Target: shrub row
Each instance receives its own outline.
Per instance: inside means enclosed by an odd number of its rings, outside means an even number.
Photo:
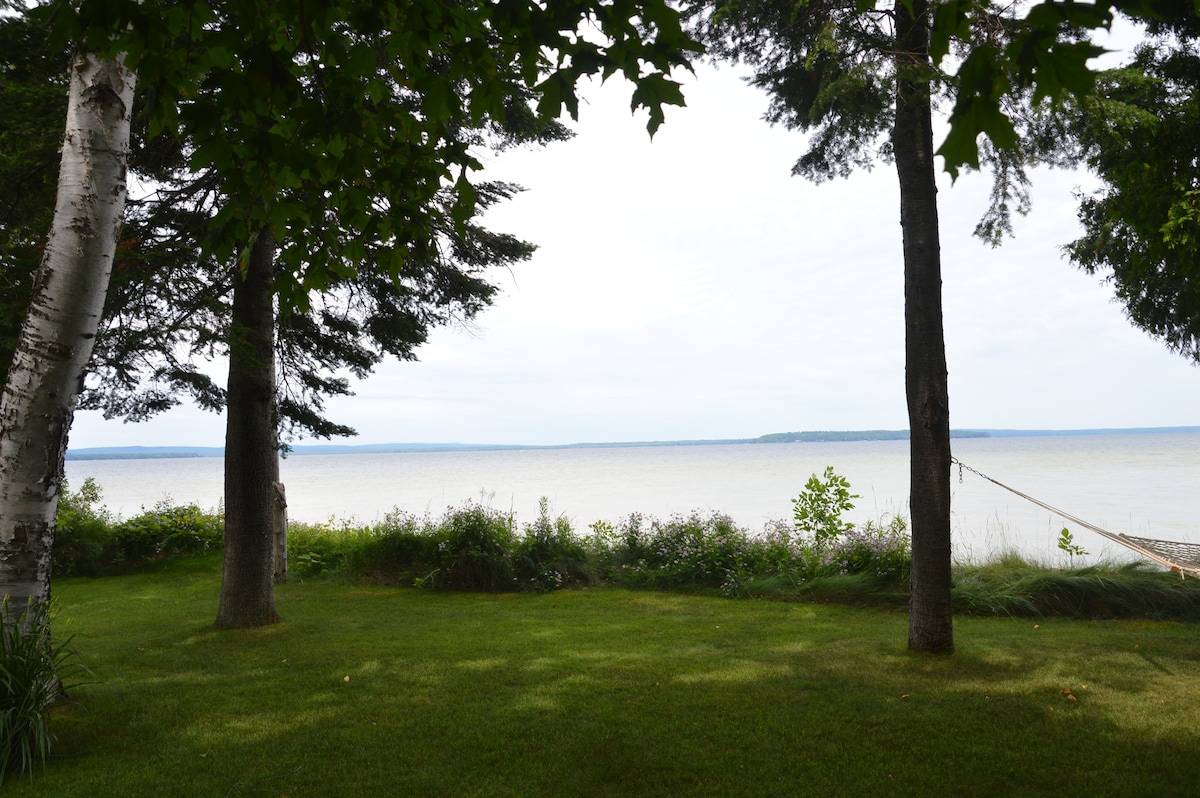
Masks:
[[[289,532],[289,565],[300,577],[329,572],[439,588],[492,590],[523,589],[546,591],[568,586],[607,583],[627,586],[715,591],[728,595],[755,595],[755,586],[780,577],[793,588],[813,579],[839,574],[869,573],[895,584],[907,578],[910,557],[904,522],[899,518],[887,526],[870,525],[820,547],[782,523],[769,524],[763,534],[751,535],[722,514],[676,516],[664,521],[634,514],[615,525],[603,522],[593,524],[588,534],[577,534],[565,517],[551,518],[544,499],[538,519],[519,530],[512,516],[477,505],[449,509],[439,521],[395,512],[378,525],[354,528],[343,525],[294,526]]]
[[[900,516],[856,527],[841,523],[836,513],[823,515],[820,527],[811,523],[812,510],[798,507],[797,523],[772,522],[759,533],[749,533],[724,515],[693,513],[663,520],[634,514],[616,523],[598,522],[580,534],[564,516],[552,517],[544,499],[537,520],[519,526],[514,516],[477,504],[449,508],[440,518],[420,517],[396,510],[374,525],[293,523],[289,530],[289,569],[295,579],[330,575],[439,589],[552,591],[563,587],[599,584],[902,607],[906,604],[911,556],[906,521]],[[1184,580],[1140,564],[1104,564],[1060,570],[1006,555],[987,563],[956,566],[952,598],[956,613],[1100,618],[1143,617],[1200,620],[1200,580]],[[96,485],[87,482],[78,493],[68,493],[61,502],[54,568],[59,575],[101,575],[120,572],[169,556],[220,550],[223,519],[219,513],[165,502],[127,521],[115,521],[100,505]]]
[[[752,595],[758,586],[778,582],[795,587],[820,577],[867,573],[896,585],[906,580],[910,558],[905,523],[900,517],[885,525],[871,524],[834,537],[807,535],[782,522],[770,523],[761,534],[751,534],[723,515],[694,513],[661,520],[634,514],[616,524],[598,522],[581,535],[564,516],[552,517],[544,499],[537,519],[520,527],[512,516],[478,504],[448,509],[441,518],[417,517],[397,510],[370,525],[293,523],[289,530],[289,570],[299,578],[330,574],[447,589],[547,591],[573,585],[618,584],[627,586],[711,590],[730,595]],[[115,520],[100,504],[100,490],[89,479],[78,492],[66,491],[60,503],[54,565],[56,575],[95,576],[125,571],[166,557],[220,549],[223,519],[219,513],[164,502],[126,521]]]
[[[441,519],[421,518],[395,510],[375,525],[355,526],[341,521],[325,524],[293,524],[288,528],[289,572],[300,579],[327,574],[340,574],[384,582],[463,590],[499,590],[528,589],[547,591],[570,585],[593,585],[602,581],[589,549],[574,535],[566,519],[550,519],[544,507],[538,520],[519,531],[513,517],[474,503],[448,510]]]
[[[378,524],[356,527],[341,523],[292,526],[289,532],[289,569],[300,578],[330,573],[438,588],[477,590],[527,589],[541,591],[606,583],[628,586],[716,591],[728,595],[753,595],[757,584],[780,578],[793,587],[823,576],[867,572],[895,584],[906,579],[910,557],[902,518],[885,527],[871,525],[820,548],[781,523],[769,525],[763,534],[751,535],[722,514],[676,516],[666,521],[633,514],[616,525],[597,521],[588,534],[577,534],[565,517],[551,518],[544,500],[538,519],[520,529],[511,516],[477,504],[450,509],[437,521],[394,511]]]

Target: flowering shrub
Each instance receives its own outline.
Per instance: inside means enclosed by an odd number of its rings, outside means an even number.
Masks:
[[[791,583],[797,585],[813,577],[815,573],[813,566],[816,556],[810,541],[797,533],[793,526],[781,520],[767,521],[762,534],[750,538],[749,559],[746,570],[749,576],[755,579],[782,578]],[[741,592],[731,584],[728,594],[737,595]]]
[[[737,526],[729,517],[715,512],[707,517],[695,512],[687,516],[675,516],[665,522],[633,513],[615,527],[608,524],[593,524],[593,547],[606,552],[604,573],[613,582],[630,586],[704,589],[717,589],[726,596],[754,595],[756,582],[781,579],[795,587],[818,577],[848,574],[865,574],[899,582],[907,577],[911,559],[905,520],[899,516],[882,523],[870,522],[860,529],[847,524],[837,536],[809,537],[798,533],[793,526],[781,521],[769,522],[761,534],[752,535]]]
[[[687,516],[677,515],[666,521],[645,518],[639,514],[631,514],[616,528],[612,578],[618,582],[631,585],[670,587],[721,588],[730,573],[742,572],[750,558],[750,542],[748,536],[726,515],[714,513],[706,517],[694,512]]]
[[[886,523],[870,522],[863,528],[852,528],[835,540],[831,546],[819,554],[822,575],[839,574],[868,574],[891,580],[899,581],[907,578],[911,565],[911,548],[905,518],[893,515]]]

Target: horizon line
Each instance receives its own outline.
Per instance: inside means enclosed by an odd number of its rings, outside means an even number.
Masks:
[[[308,454],[369,453],[402,453],[590,448],[624,448],[672,446],[847,442],[906,440],[910,430],[865,429],[861,430],[816,430],[767,434],[752,438],[692,439],[645,441],[587,441],[562,444],[520,444],[429,442],[347,443],[320,442],[289,445],[284,453],[300,456]],[[1200,432],[1200,426],[1113,427],[1065,429],[963,428],[951,430],[951,438],[1084,436],[1089,435],[1176,433]],[[225,446],[173,445],[139,445],[68,448],[67,460],[106,459],[152,459],[176,456],[223,456]]]

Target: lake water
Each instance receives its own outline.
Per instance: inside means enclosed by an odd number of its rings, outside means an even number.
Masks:
[[[566,514],[580,530],[597,519],[615,521],[632,512],[662,517],[694,510],[723,512],[753,531],[771,519],[791,519],[791,501],[811,475],[833,466],[861,497],[848,520],[859,521],[907,511],[909,445],[904,441],[853,442],[341,455],[293,455],[282,462],[291,519],[315,522],[333,519],[376,520],[394,507],[423,516],[472,500],[515,513],[521,523],[536,518],[539,497],[549,498],[554,515]],[[1200,543],[1200,432],[1007,438],[954,439],[954,456],[989,476],[1111,532]],[[982,558],[1010,547],[1047,561],[1064,557],[1055,546],[1064,520],[968,472],[960,479],[956,468],[951,488],[955,558]],[[218,507],[223,493],[222,458],[67,461],[67,477],[74,486],[93,476],[102,487],[105,505],[125,518],[168,497],[174,502]],[[1092,554],[1127,559],[1125,550],[1082,528],[1073,528],[1074,539]]]

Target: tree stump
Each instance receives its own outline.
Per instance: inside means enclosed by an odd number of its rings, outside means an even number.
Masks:
[[[287,504],[284,484],[280,482],[273,483],[274,491],[273,522],[273,544],[272,549],[274,582],[278,584],[287,582],[288,565],[287,560]]]

